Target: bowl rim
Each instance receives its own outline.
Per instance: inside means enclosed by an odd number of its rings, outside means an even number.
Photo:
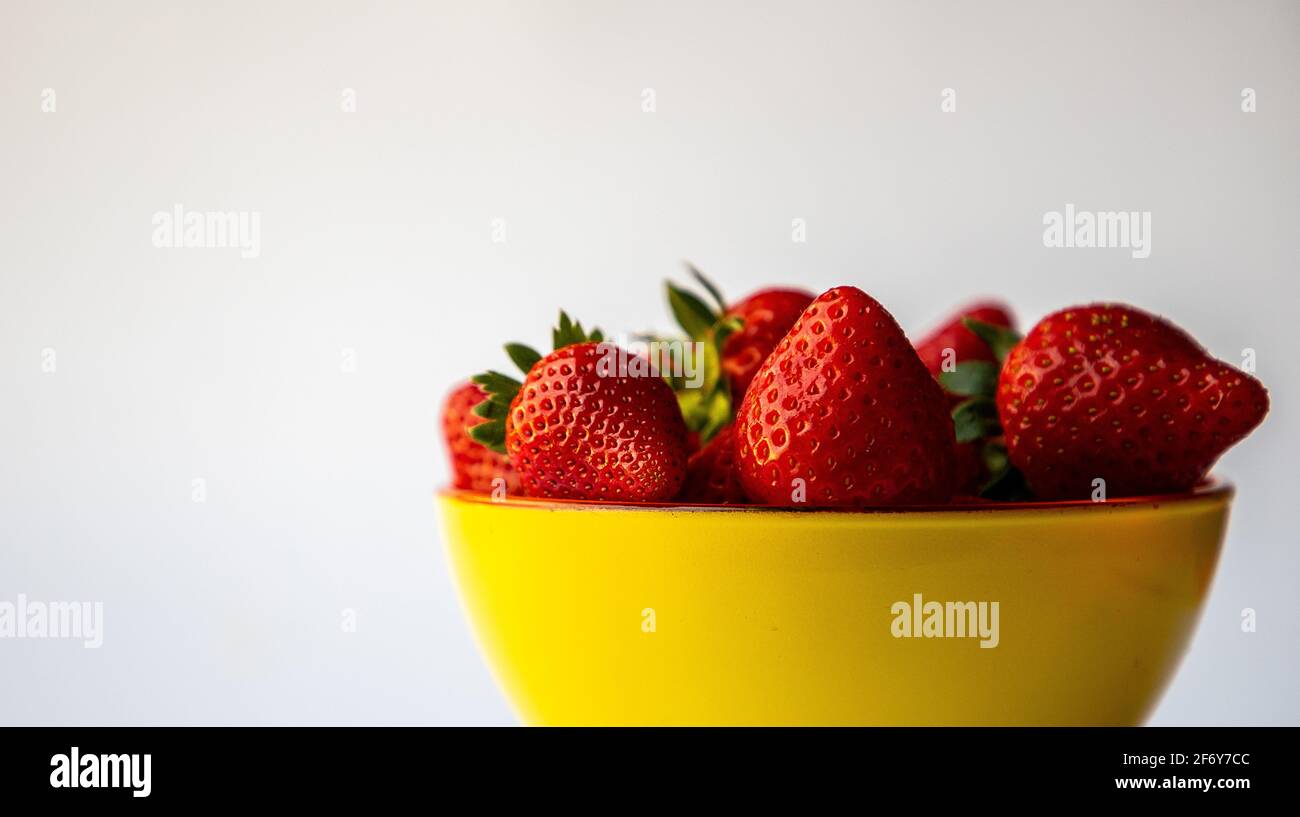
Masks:
[[[438,497],[469,503],[504,507],[597,512],[611,510],[652,511],[765,514],[779,513],[875,515],[917,513],[1000,513],[1012,511],[1057,511],[1065,509],[1103,509],[1121,507],[1155,507],[1168,504],[1179,504],[1212,499],[1230,500],[1236,492],[1231,483],[1212,477],[1203,481],[1190,491],[1178,493],[1119,497],[1096,503],[1090,499],[1051,501],[982,502],[902,505],[875,507],[844,507],[840,508],[663,502],[606,502],[594,500],[517,497],[494,499],[490,494],[462,489],[446,488],[436,491]]]

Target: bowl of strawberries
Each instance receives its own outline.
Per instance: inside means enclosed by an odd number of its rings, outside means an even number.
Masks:
[[[1253,375],[1212,357],[1189,334],[1162,318],[1123,304],[1099,303],[1059,309],[1020,335],[1006,306],[974,303],[914,344],[883,305],[855,286],[839,286],[820,294],[772,288],[731,303],[693,269],[700,291],[668,283],[668,300],[683,336],[614,341],[561,313],[548,355],[518,343],[505,348],[522,377],[487,371],[451,392],[442,415],[454,484],[437,498],[445,543],[468,617],[494,673],[524,722],[542,724],[1130,724],[1142,723],[1177,668],[1204,604],[1223,539],[1233,489],[1209,475],[1219,456],[1263,422],[1268,393]]]

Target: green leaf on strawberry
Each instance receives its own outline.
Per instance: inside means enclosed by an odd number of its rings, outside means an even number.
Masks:
[[[535,350],[525,345],[517,343],[507,343],[504,347],[507,354],[520,370],[527,373],[542,356]]]
[[[958,404],[951,412],[957,443],[967,443],[1000,435],[1001,429],[998,419],[996,405],[992,399],[985,397],[972,397]]]
[[[732,335],[740,331],[743,327],[743,319],[733,316],[722,316],[713,328],[713,339],[715,348],[721,350],[727,339]]]
[[[589,333],[584,330],[580,322],[573,322],[565,312],[561,311],[559,315],[559,321],[552,333],[552,351],[576,344],[587,342],[599,342],[603,340],[603,334],[600,330],[595,328]]]
[[[716,285],[712,282],[697,268],[688,262],[685,265],[691,275],[709,294],[717,306],[720,313],[725,313],[728,308],[725,299]]]
[[[998,380],[1003,362],[1010,351],[1022,338],[1013,329],[966,317],[961,323],[987,346],[992,360],[966,360],[958,362],[953,372],[941,372],[939,379],[945,390],[954,395],[965,398],[952,409],[955,438],[958,444],[975,444],[988,476],[978,490],[981,497],[1006,501],[1031,498],[1025,477],[1009,460],[995,400]]]
[[[472,377],[472,381],[482,386],[489,395],[502,394],[509,391],[517,391],[521,385],[520,381],[493,370]]]
[[[493,369],[470,378],[488,395],[485,399],[473,408],[472,413],[487,420],[468,429],[471,438],[497,453],[505,454],[505,425],[510,406],[522,385],[520,381]],[[574,321],[562,310],[552,333],[553,350],[558,350],[574,344],[603,341],[604,336],[600,329],[585,330],[580,322]],[[534,349],[524,344],[510,342],[504,346],[507,355],[525,376],[543,356]]]
[[[970,360],[958,363],[954,371],[940,373],[940,382],[947,391],[958,396],[969,397],[983,396],[991,398],[995,392],[1000,367],[996,362],[980,360]]]
[[[998,326],[968,317],[963,319],[962,323],[973,333],[986,343],[994,358],[1000,365],[1010,351],[1023,337],[1008,327]]]
[[[983,498],[1004,501],[1021,501],[1031,499],[1032,495],[1021,471],[1010,464],[1005,443],[990,442],[984,446],[983,453],[986,466],[991,476],[980,489],[979,495]]]
[[[733,402],[728,379],[722,373],[722,348],[727,339],[740,330],[743,324],[740,318],[726,315],[726,302],[719,288],[688,262],[687,271],[706,292],[707,299],[671,281],[664,282],[670,310],[689,340],[702,344],[703,358],[699,363],[703,369],[699,385],[692,389],[682,377],[666,377],[675,392],[688,429],[697,433],[702,445],[733,420]]]
[[[714,313],[707,304],[695,295],[669,281],[666,285],[670,309],[678,323],[692,340],[702,341],[707,340],[714,326],[721,316]]]
[[[678,403],[688,428],[696,431],[702,441],[707,441],[732,421],[730,399],[720,391],[706,393],[700,389],[688,389],[677,393]]]
[[[469,428],[469,436],[475,441],[495,452],[502,454],[506,454],[505,443],[505,423],[503,417],[499,422],[495,420],[479,424]]]
[[[501,401],[499,398],[495,399],[491,397],[482,401],[472,409],[472,414],[490,420],[504,417],[509,408],[508,403]]]

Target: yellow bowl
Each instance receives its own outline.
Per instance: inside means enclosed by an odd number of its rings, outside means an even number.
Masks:
[[[1186,495],[1085,502],[858,511],[620,505],[522,500],[493,501],[485,496],[450,491],[438,497],[445,540],[467,612],[485,654],[522,720],[534,724],[1131,724],[1144,720],[1175,671],[1197,621],[1218,558],[1232,490],[1211,486]]]

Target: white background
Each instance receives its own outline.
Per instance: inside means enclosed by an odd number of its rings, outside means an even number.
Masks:
[[[440,398],[459,377],[504,362],[498,343],[512,338],[541,344],[559,306],[616,332],[666,324],[660,281],[689,257],[737,297],[760,284],[858,285],[880,299],[914,333],[974,294],[1002,295],[1029,321],[1058,306],[1119,298],[1172,317],[1229,361],[1252,347],[1275,406],[1266,424],[1218,468],[1239,486],[1226,552],[1197,638],[1154,723],[1300,723],[1297,578],[1296,276],[1300,125],[1300,3],[1151,3],[304,3],[4,3],[0,21],[0,597],[104,602],[105,646],[88,651],[75,642],[0,640],[0,723],[513,723],[475,649],[445,567],[430,495],[447,478],[436,422]],[[1044,249],[1042,215],[1065,207],[1152,212],[1152,257],[1136,261],[1124,250]],[[190,209],[261,212],[262,255],[244,261],[234,249],[155,249],[150,218],[178,203]],[[939,112],[943,88],[957,91],[957,113]],[[1242,88],[1256,89],[1257,113],[1241,112]],[[1240,631],[1244,607],[1257,610],[1258,632]],[[791,242],[793,218],[806,219],[807,243]],[[193,479],[207,480],[207,503],[191,502]],[[342,89],[356,89],[357,112],[341,112]],[[44,348],[57,350],[57,373],[41,372]],[[342,349],[356,350],[357,372],[341,372]],[[343,609],[356,610],[357,632],[342,632]],[[41,112],[44,88],[55,90],[57,112]],[[496,218],[505,219],[507,243],[491,242]],[[644,88],[655,89],[656,112],[642,112]]]

